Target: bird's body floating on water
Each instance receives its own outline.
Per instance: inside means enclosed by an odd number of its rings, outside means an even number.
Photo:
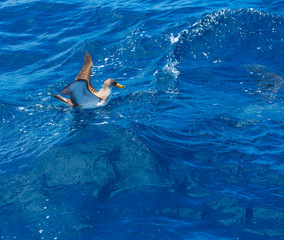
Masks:
[[[93,64],[90,54],[87,51],[84,58],[84,63],[82,68],[75,80],[71,83],[66,86],[62,91],[62,95],[70,95],[70,100],[60,95],[56,94],[55,93],[54,97],[67,105],[75,107],[79,107],[87,109],[94,108],[106,105],[109,99],[111,93],[112,87],[125,88],[123,85],[121,85],[111,78],[108,79],[104,82],[103,87],[99,92],[92,85],[90,80],[91,78],[91,71]]]

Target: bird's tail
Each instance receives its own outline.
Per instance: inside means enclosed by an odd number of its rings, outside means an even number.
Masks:
[[[74,105],[71,100],[63,97],[63,96],[56,94],[52,95],[57,99],[66,104],[69,106],[74,106]]]

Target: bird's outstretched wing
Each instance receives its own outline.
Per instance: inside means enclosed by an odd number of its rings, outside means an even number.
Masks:
[[[79,80],[83,80],[87,81],[87,85],[90,92],[94,94],[96,94],[98,91],[92,86],[91,81],[91,72],[93,64],[92,59],[89,53],[86,51],[84,58],[84,61],[83,66],[81,70],[77,76],[75,81]]]

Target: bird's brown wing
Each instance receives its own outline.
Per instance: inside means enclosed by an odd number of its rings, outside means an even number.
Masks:
[[[91,93],[96,94],[98,91],[92,86],[91,81],[91,72],[93,64],[92,59],[89,53],[86,51],[85,55],[84,60],[83,66],[81,70],[77,76],[75,81],[80,80],[85,80],[87,82],[87,86],[89,90]]]

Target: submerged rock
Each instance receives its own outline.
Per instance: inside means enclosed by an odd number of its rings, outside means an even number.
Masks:
[[[93,183],[94,189],[93,194],[96,198],[103,195],[112,195],[124,190],[139,187],[165,184],[157,172],[154,157],[144,144],[137,139],[134,135],[115,126],[106,124],[101,126],[96,129],[84,129],[74,137],[58,145],[53,147],[42,156],[40,158],[40,163],[41,174],[46,185],[50,187],[69,185],[80,185],[89,183]],[[105,189],[108,188],[108,193]]]

